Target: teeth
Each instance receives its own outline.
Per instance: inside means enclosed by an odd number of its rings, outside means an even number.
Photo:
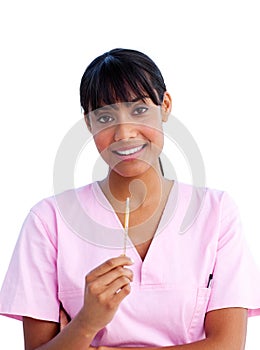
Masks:
[[[122,151],[116,151],[117,154],[125,156],[133,154],[139,151],[144,147],[142,146],[138,146],[140,147],[137,147],[130,149]]]

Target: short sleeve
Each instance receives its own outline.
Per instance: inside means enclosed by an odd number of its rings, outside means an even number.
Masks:
[[[22,320],[22,316],[26,316],[34,318],[58,322],[59,318],[59,308],[60,304],[57,296],[58,294],[57,290],[56,251],[55,240],[48,231],[48,228],[35,212],[30,211],[23,225],[0,293],[0,314]]]
[[[216,309],[231,307],[239,307],[248,308],[248,316],[260,315],[260,271],[253,258],[242,232],[242,227],[239,212],[234,202],[228,194],[224,193],[222,197],[219,231],[219,236],[216,260],[214,269],[212,282],[210,286],[211,290],[211,294],[208,306],[208,311]]]

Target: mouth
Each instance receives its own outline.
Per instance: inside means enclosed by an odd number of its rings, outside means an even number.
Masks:
[[[127,157],[131,156],[136,155],[146,147],[146,144],[145,144],[143,145],[142,145],[130,148],[118,150],[113,150],[112,152],[117,155],[121,157]]]

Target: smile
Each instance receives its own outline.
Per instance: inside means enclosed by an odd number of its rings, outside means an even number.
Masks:
[[[143,149],[146,145],[143,145],[129,149],[123,150],[114,150],[113,152],[119,155],[120,156],[127,156],[132,155],[136,153],[137,153]]]

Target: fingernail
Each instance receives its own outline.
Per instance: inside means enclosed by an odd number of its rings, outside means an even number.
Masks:
[[[133,259],[129,257],[129,259],[133,265],[135,262]]]

